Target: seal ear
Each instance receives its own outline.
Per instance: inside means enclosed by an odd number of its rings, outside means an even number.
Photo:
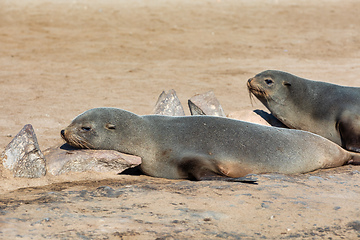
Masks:
[[[290,87],[291,85],[292,84],[286,81],[285,82],[284,80],[283,85],[286,86]]]
[[[115,130],[116,128],[116,126],[114,124],[108,123],[105,125],[105,128],[112,130]]]

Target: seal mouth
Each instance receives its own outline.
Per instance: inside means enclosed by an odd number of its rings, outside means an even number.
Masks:
[[[75,134],[72,134],[70,131],[66,130],[62,130],[61,133],[61,137],[70,145],[74,147],[86,149],[93,149],[94,147],[80,136]]]

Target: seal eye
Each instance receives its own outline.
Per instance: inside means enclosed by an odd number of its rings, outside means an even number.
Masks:
[[[268,85],[272,85],[273,81],[274,80],[269,79],[265,79],[266,84]]]
[[[106,128],[110,130],[115,130],[116,128],[116,126],[114,124],[108,123],[105,125],[105,129]]]
[[[90,127],[85,126],[80,129],[86,132],[91,130],[91,127]]]

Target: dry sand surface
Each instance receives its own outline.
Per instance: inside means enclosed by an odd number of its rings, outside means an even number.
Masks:
[[[175,89],[185,107],[187,99],[198,93],[213,90],[227,114],[238,111],[245,114],[254,109],[265,109],[258,101],[250,101],[246,87],[246,80],[262,70],[279,69],[307,78],[360,87],[360,2],[348,0],[311,1],[267,0],[156,0],[152,1],[140,0],[129,1],[121,0],[90,1],[80,0],[1,0],[0,6],[0,145],[3,149],[24,125],[29,123],[34,126],[41,150],[61,143],[59,132],[78,114],[92,107],[118,107],[140,114],[150,114],[161,90]],[[68,174],[56,177],[47,176],[39,179],[14,179],[3,169],[0,181],[0,239],[7,239],[282,239],[355,239],[360,237],[360,168],[356,166],[346,166],[339,168],[292,176],[271,174],[259,176],[259,185],[223,182],[197,182],[161,179],[144,176],[126,176],[113,173],[94,173]]]

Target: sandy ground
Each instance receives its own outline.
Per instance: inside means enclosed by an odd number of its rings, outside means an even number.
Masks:
[[[204,0],[200,1],[182,0],[127,1],[123,0],[88,1],[82,0],[2,0],[0,5],[0,145],[3,149],[24,125],[29,123],[33,125],[41,148],[45,149],[61,142],[59,132],[78,114],[92,107],[118,107],[140,114],[149,114],[162,90],[174,89],[185,107],[188,98],[213,89],[227,114],[238,111],[249,112],[254,109],[264,109],[259,101],[250,102],[245,81],[257,73],[267,69],[280,69],[306,78],[360,87],[360,14],[360,2],[348,0],[311,1],[269,0]],[[354,239],[360,237],[360,167],[345,166],[340,168],[293,176],[273,175],[258,176],[260,185],[222,182],[196,182],[160,179],[144,176],[128,176],[99,173],[69,174],[57,177],[46,176],[40,179],[14,179],[3,170],[0,191],[0,239],[39,239],[43,238],[82,239],[284,239],[296,238],[317,239]]]

